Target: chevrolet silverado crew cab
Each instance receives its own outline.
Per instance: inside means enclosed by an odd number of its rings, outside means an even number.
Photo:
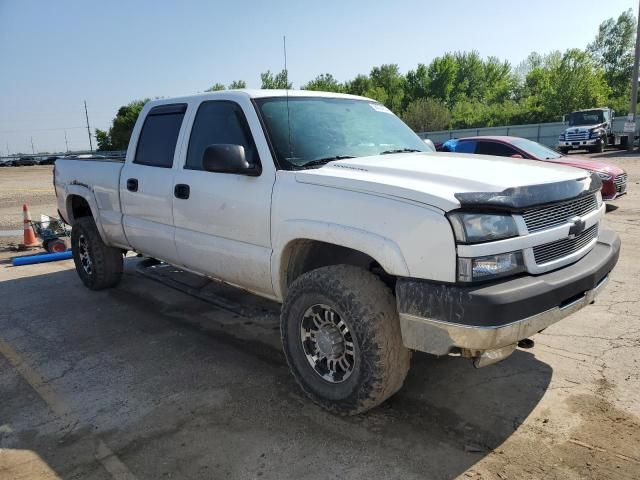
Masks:
[[[597,175],[570,167],[503,157],[428,152],[429,147],[387,108],[370,98],[320,92],[261,90],[216,92],[181,98],[154,100],[145,105],[134,128],[125,161],[59,159],[55,164],[54,180],[60,213],[73,227],[72,246],[77,273],[88,288],[95,290],[116,286],[123,270],[123,252],[134,251],[198,274],[218,279],[282,303],[281,335],[284,352],[295,379],[312,400],[335,413],[356,414],[379,404],[400,388],[408,371],[412,349],[437,355],[457,354],[483,366],[504,359],[525,339],[590,303],[604,286],[619,256],[620,238],[599,224],[605,210],[599,191],[601,182]]]

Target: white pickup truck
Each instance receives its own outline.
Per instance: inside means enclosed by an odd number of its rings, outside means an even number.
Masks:
[[[73,226],[72,244],[76,269],[84,284],[92,290],[114,287],[120,279],[125,251],[135,251],[195,273],[221,280],[282,303],[281,332],[284,354],[299,385],[316,403],[338,414],[356,414],[379,404],[403,386],[412,349],[437,355],[455,354],[473,359],[479,367],[507,358],[523,340],[590,303],[606,282],[619,256],[619,236],[599,226],[605,210],[599,191],[601,179],[580,169],[502,157],[431,153],[418,136],[380,103],[363,97],[307,91],[248,90],[216,92],[182,98],[153,100],[145,106],[135,126],[124,163],[102,160],[57,160],[54,181],[61,216]]]

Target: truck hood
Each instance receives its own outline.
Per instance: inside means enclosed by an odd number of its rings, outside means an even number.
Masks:
[[[572,182],[588,177],[588,173],[583,170],[554,164],[505,157],[451,153],[404,153],[363,157],[332,162],[320,168],[297,171],[295,175],[298,182],[370,193],[404,199],[434,206],[445,211],[460,208],[459,194],[492,193],[529,186]]]

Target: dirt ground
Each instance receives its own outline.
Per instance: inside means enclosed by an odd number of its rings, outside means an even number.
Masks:
[[[640,157],[612,152],[603,155],[629,172],[629,194],[619,199],[603,221],[622,236],[622,254],[608,286],[595,303],[534,337],[535,348],[517,351],[505,361],[477,371],[464,359],[416,354],[403,389],[380,407],[358,417],[344,418],[325,413],[307,400],[296,386],[279,351],[276,307],[242,292],[200,287],[198,280],[170,271],[178,290],[139,273],[140,259],[127,257],[124,281],[111,291],[91,292],[82,287],[70,261],[22,267],[10,267],[11,244],[19,239],[0,236],[0,384],[0,479],[17,479],[300,478],[323,479],[636,479],[640,478],[640,221]],[[21,206],[26,200],[34,215],[56,212],[49,167],[0,168],[0,230],[21,229]],[[210,289],[228,299],[221,309],[212,304]],[[188,289],[204,292],[197,299],[183,292]]]

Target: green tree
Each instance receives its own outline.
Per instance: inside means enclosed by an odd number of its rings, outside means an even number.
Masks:
[[[219,83],[216,83],[204,91],[209,92],[225,90],[225,86],[223,84]]]
[[[243,80],[234,80],[229,86],[228,88],[231,89],[246,89],[246,82]]]
[[[115,150],[111,143],[111,138],[108,131],[101,130],[96,128],[95,131],[95,136],[97,143],[97,151],[111,151]]]
[[[132,131],[140,112],[149,99],[143,100],[135,100],[124,106],[120,107],[116,115],[108,132],[100,130],[96,130],[96,137],[98,141],[98,150],[126,150],[128,146]]]
[[[340,93],[345,91],[345,87],[340,83],[329,73],[327,73],[318,75],[315,79],[310,81],[306,84],[301,87],[301,89],[306,90],[319,91],[336,92]]]
[[[617,19],[611,18],[600,24],[598,33],[592,43],[587,47],[588,51],[601,66],[604,70],[604,75],[614,97],[628,96],[634,60],[634,45],[636,29],[636,19],[631,9],[621,14]]]
[[[280,73],[278,73],[274,76],[269,70],[260,74],[261,80],[261,89],[291,89],[293,84],[288,81],[288,71],[283,69]]]
[[[385,91],[384,101],[378,97],[374,97],[383,103],[391,110],[398,114],[401,112],[405,90],[405,77],[399,73],[398,65],[394,64],[385,64],[378,67],[373,67],[370,73],[369,77],[372,83],[373,88],[370,92],[379,94],[380,90]]]
[[[491,56],[487,58],[483,65],[484,77],[484,100],[488,103],[502,103],[511,98],[514,94],[517,83],[516,78],[512,71],[510,63],[506,61],[502,61],[496,57]]]
[[[484,64],[478,52],[474,50],[470,52],[455,52],[454,59],[457,64],[456,75],[456,85],[454,95],[456,101],[460,99],[483,100],[485,96],[486,84],[484,76]]]
[[[456,87],[456,83],[458,68],[458,64],[453,54],[448,53],[443,56],[435,58],[428,67],[427,72],[429,80],[429,91],[431,96],[440,100],[451,107],[454,103],[454,94]]]
[[[589,108],[601,106],[606,103],[611,91],[606,82],[603,69],[594,62],[592,58],[584,51],[577,49],[571,49],[564,53],[559,64],[550,70],[550,89],[543,99],[544,112],[548,120],[559,120],[562,115],[577,109]]]
[[[364,96],[367,91],[373,87],[372,83],[370,78],[366,75],[359,74],[352,80],[345,83],[345,89],[347,93],[354,95]]]
[[[418,99],[430,96],[430,81],[427,68],[424,64],[420,63],[415,70],[410,70],[406,75],[405,94],[404,101],[405,107],[410,103]]]
[[[441,101],[430,98],[418,98],[410,103],[401,118],[416,132],[425,132],[429,131],[442,130],[448,127],[451,119],[450,111]]]

